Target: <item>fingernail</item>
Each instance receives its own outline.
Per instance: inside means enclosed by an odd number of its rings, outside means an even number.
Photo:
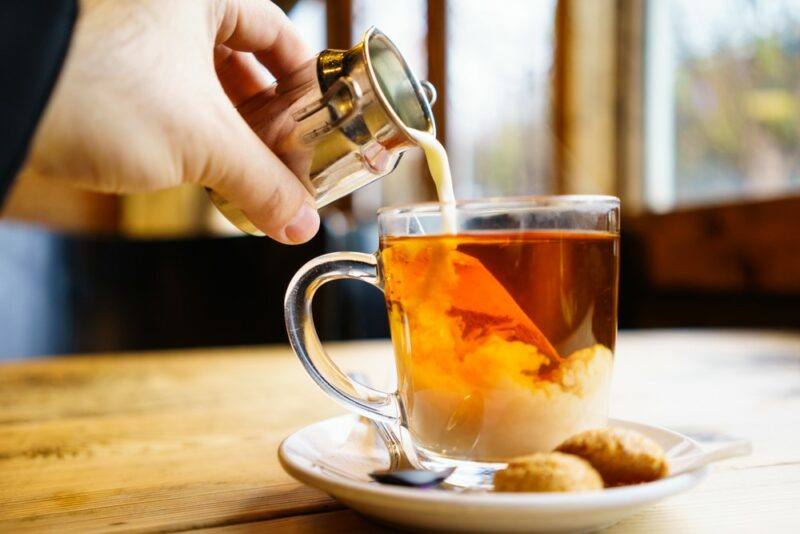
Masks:
[[[304,243],[311,239],[318,231],[320,223],[320,219],[317,211],[308,204],[304,202],[294,217],[284,229],[284,232],[288,239],[294,243]]]

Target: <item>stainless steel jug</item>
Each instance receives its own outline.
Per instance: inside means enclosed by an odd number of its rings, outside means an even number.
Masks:
[[[431,108],[436,99],[435,88],[428,82],[418,80],[392,42],[373,26],[365,34],[360,42],[348,50],[325,50],[288,76],[279,80],[268,90],[247,102],[241,108],[251,126],[265,143],[303,182],[319,208],[393,171],[403,152],[415,145],[408,132],[409,127],[435,134],[435,126]],[[209,190],[212,201],[228,220],[243,231],[255,235],[263,235],[239,209],[214,192]]]

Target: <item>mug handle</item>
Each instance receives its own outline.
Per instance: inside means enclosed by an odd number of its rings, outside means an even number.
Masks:
[[[313,297],[319,287],[334,280],[353,279],[366,282],[383,291],[383,282],[378,272],[376,256],[364,253],[348,252],[338,252],[323,255],[308,262],[297,272],[289,284],[284,301],[285,322],[291,346],[309,374],[324,391],[349,410],[373,420],[394,424],[402,424],[402,412],[397,394],[376,390],[351,379],[337,366],[323,348],[314,325],[312,310]]]

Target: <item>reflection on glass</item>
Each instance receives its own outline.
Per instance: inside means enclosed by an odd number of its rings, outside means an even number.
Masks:
[[[448,4],[448,119],[447,146],[453,168],[454,184],[459,198],[544,193],[552,191],[552,153],[553,137],[549,113],[550,107],[551,69],[553,61],[555,0],[505,0],[501,2],[489,2],[482,0],[454,0]]]

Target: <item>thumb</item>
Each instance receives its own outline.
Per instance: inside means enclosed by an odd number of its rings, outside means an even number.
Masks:
[[[287,244],[305,243],[317,233],[320,223],[320,218],[314,206],[314,201],[297,176],[263,143],[229,102],[225,102],[223,117],[225,136],[216,131],[211,141],[210,162],[207,173],[212,175],[203,177],[203,184],[212,189],[241,210],[256,227],[274,240]]]

